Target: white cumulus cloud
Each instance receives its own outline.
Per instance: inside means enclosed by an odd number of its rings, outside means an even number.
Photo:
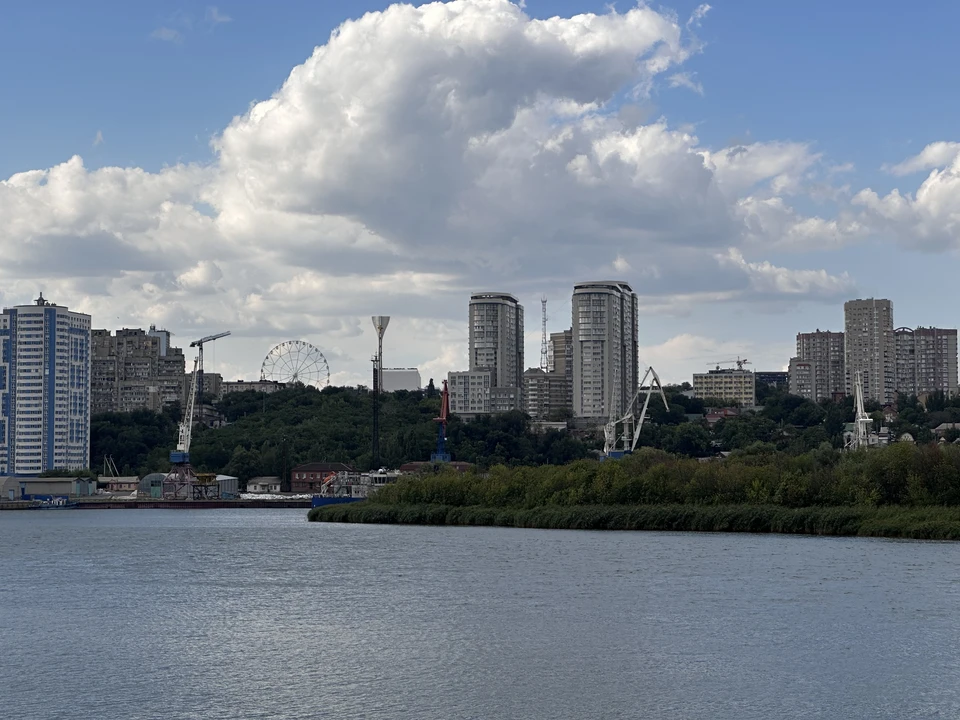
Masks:
[[[371,314],[388,313],[399,319],[388,334],[397,365],[422,364],[438,377],[444,362],[461,362],[469,291],[494,288],[534,295],[567,296],[574,282],[617,272],[640,282],[648,311],[685,312],[703,302],[741,302],[773,297],[793,301],[835,298],[854,287],[849,275],[777,266],[760,259],[768,246],[833,246],[861,239],[877,217],[909,229],[923,217],[941,233],[957,202],[950,195],[951,169],[934,172],[916,196],[859,197],[849,216],[808,217],[787,204],[829,171],[808,143],[767,141],[722,148],[705,148],[693,133],[662,118],[642,122],[619,111],[623,97],[643,98],[655,85],[674,83],[701,45],[673,15],[642,4],[627,11],[533,20],[508,0],[457,0],[416,6],[399,4],[344,23],[285,79],[277,93],[234,118],[214,139],[215,160],[206,166],[178,164],[153,173],[135,167],[87,169],[80,157],[0,181],[0,241],[5,302],[29,300],[42,282],[50,299],[93,313],[96,326],[163,324],[187,338],[210,331],[233,329],[231,367],[252,377],[269,343],[297,336],[338,349],[336,377],[367,382]],[[161,27],[156,38],[182,42],[180,31]],[[690,28],[704,19],[705,4],[691,16]]]

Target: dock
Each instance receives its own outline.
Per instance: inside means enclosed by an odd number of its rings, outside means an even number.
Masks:
[[[77,509],[227,509],[231,508],[256,509],[310,509],[311,499],[292,499],[272,500],[250,499],[226,500],[189,500],[137,499],[125,500],[102,498],[75,498],[71,500],[78,503]],[[27,510],[36,504],[30,501],[2,501],[0,505],[0,510]]]

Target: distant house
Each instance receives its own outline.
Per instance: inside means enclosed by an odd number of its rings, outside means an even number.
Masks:
[[[136,475],[131,477],[111,477],[106,480],[107,490],[112,493],[125,493],[132,492],[138,489],[139,479]]]
[[[937,438],[943,438],[948,430],[956,430],[960,431],[960,423],[942,423],[932,430]]]
[[[707,424],[711,427],[721,420],[724,420],[732,417],[736,417],[740,415],[740,409],[735,407],[727,407],[723,408],[709,409],[705,417]]]
[[[270,477],[257,477],[253,478],[247,482],[247,492],[254,493],[274,494],[280,492],[281,486],[280,478],[272,476]]]
[[[337,483],[343,485],[351,485],[359,483],[360,474],[355,468],[343,463],[328,463],[317,462],[303,464],[293,468],[291,472],[291,488],[294,493],[308,493],[319,492],[325,483],[332,482],[336,479]]]

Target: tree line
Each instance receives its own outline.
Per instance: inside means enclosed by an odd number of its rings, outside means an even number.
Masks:
[[[268,395],[252,391],[230,394],[212,405],[225,425],[218,427],[196,426],[190,455],[197,470],[232,474],[244,481],[258,475],[281,475],[297,464],[310,461],[345,462],[365,471],[372,468],[372,394],[364,387],[293,387]],[[758,408],[709,424],[702,419],[710,408],[723,406],[721,401],[688,397],[689,384],[665,387],[669,407],[654,398],[638,444],[680,457],[702,458],[761,445],[766,449],[798,457],[825,447],[841,449],[845,425],[853,420],[853,399],[816,403],[771,386],[757,385]],[[476,464],[481,468],[559,465],[598,455],[603,443],[601,430],[537,432],[530,418],[519,411],[465,422],[454,416],[448,424],[448,448],[454,459]],[[175,447],[181,411],[175,404],[158,413],[143,411],[95,415],[91,424],[91,461],[96,471],[106,457],[111,457],[122,474],[138,475],[169,470],[168,454]],[[428,460],[436,445],[439,394],[431,384],[425,391],[385,393],[381,399],[381,465],[394,468],[406,462]],[[884,410],[877,404],[867,405],[877,427],[888,423],[894,439],[908,432],[919,444],[932,442],[939,423],[960,422],[960,399],[934,393],[922,405],[916,397],[899,396],[891,423],[884,422]],[[947,431],[947,442],[960,438],[960,431]]]

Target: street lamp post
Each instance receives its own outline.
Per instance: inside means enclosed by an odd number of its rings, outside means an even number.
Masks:
[[[372,470],[380,470],[379,425],[379,415],[380,395],[382,387],[382,359],[383,337],[391,316],[373,316],[372,321],[378,336],[378,351],[372,360],[374,368],[373,385],[374,402],[373,411]]]

